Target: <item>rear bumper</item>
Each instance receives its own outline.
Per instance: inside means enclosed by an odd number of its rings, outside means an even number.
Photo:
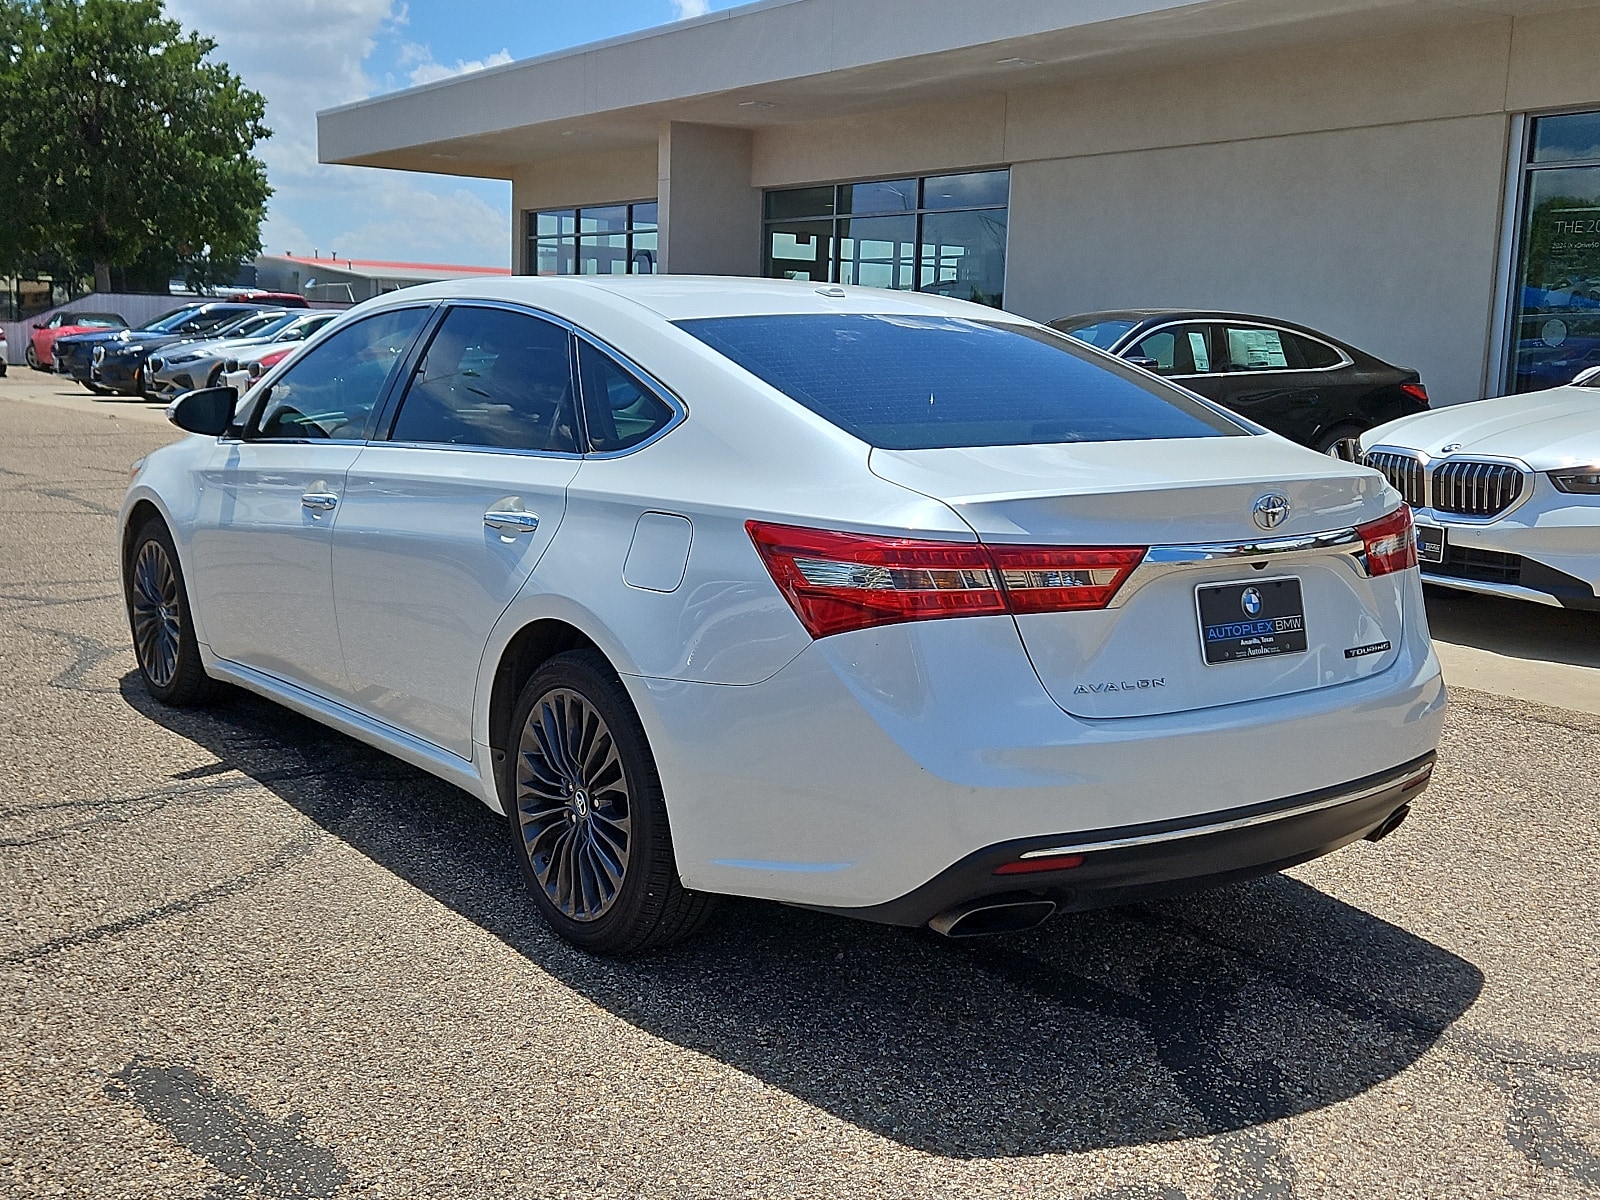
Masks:
[[[1274,801],[1213,813],[1199,821],[1168,821],[998,843],[975,852],[907,894],[889,902],[865,908],[827,908],[823,910],[885,924],[920,927],[945,912],[977,900],[1048,901],[1059,911],[1075,911],[1135,901],[1214,885],[1282,869],[1315,859],[1374,832],[1427,788],[1436,756],[1432,751],[1398,767],[1340,785]],[[1027,861],[1067,856],[1082,857],[1077,867],[1026,874],[996,874],[999,868]]]

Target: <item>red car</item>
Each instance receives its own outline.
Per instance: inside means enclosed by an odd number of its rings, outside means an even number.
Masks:
[[[128,328],[127,323],[120,315],[108,313],[74,312],[56,312],[47,321],[34,324],[25,355],[26,364],[33,369],[48,372],[53,370],[53,344],[57,337],[109,328]]]

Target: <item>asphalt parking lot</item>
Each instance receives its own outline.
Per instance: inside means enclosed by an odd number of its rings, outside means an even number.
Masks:
[[[1061,919],[1025,936],[965,944],[758,903],[726,903],[708,933],[676,952],[623,964],[588,959],[549,936],[523,900],[500,820],[463,793],[284,710],[245,695],[203,712],[161,711],[138,688],[118,590],[112,530],[130,461],[175,434],[145,406],[98,402],[15,367],[0,389],[0,1088],[0,1196],[1081,1197],[1097,1200],[1282,1200],[1323,1196],[1572,1197],[1600,1195],[1600,798],[1599,618],[1443,596],[1433,617],[1455,695],[1434,784],[1400,832],[1281,875],[1165,903]]]

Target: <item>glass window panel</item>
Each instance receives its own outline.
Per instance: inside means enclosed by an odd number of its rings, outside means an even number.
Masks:
[[[1527,181],[1517,286],[1514,292],[1510,389],[1521,393],[1568,383],[1581,370],[1600,362],[1600,166],[1531,171]]]
[[[1534,121],[1531,157],[1532,163],[1542,163],[1579,160],[1600,160],[1600,111],[1538,118]]]
[[[636,204],[632,206],[632,226],[635,230],[650,229],[656,229],[658,222],[658,203],[653,201],[645,203]]]
[[[834,213],[835,189],[832,185],[828,186],[768,191],[765,198],[766,216],[769,220],[830,216]]]
[[[783,222],[767,226],[767,277],[832,282],[833,222],[824,220],[808,222]]]
[[[839,282],[888,289],[911,290],[915,283],[916,218],[912,215],[845,219],[839,221]]]
[[[579,342],[579,354],[585,421],[590,446],[597,451],[612,452],[627,449],[649,438],[672,419],[674,410],[625,368],[587,342]]]
[[[919,290],[997,307],[1003,304],[1007,212],[1003,209],[966,212],[930,213],[923,218],[923,231],[920,251]]]
[[[1131,331],[1138,322],[1133,320],[1106,318],[1062,330],[1083,341],[1102,349],[1109,349],[1122,337]]]
[[[904,179],[841,185],[839,189],[839,212],[859,214],[913,212],[917,206],[917,179]]]
[[[346,326],[309,350],[269,389],[252,423],[253,437],[268,438],[356,440],[365,438],[368,419],[429,310],[424,308],[409,308],[382,313]]]
[[[538,451],[575,451],[574,404],[567,331],[549,321],[499,309],[469,306],[452,309],[432,339],[405,395],[390,436],[392,441]]]
[[[658,233],[651,231],[634,233],[630,264],[631,272],[637,274],[654,274],[656,269],[658,244]]]
[[[577,273],[586,275],[605,274],[628,274],[628,251],[626,234],[610,234],[597,236],[579,237],[577,249]]]
[[[1009,169],[991,171],[928,177],[924,180],[923,206],[928,209],[946,209],[992,205],[1001,206],[1009,204]]]
[[[1125,366],[1103,362],[1095,352],[1068,337],[1030,328],[935,317],[891,317],[857,314],[808,314],[687,320],[679,326],[796,401],[868,444],[892,450],[1181,438],[1244,434],[1242,427],[1181,390]]]
[[[548,237],[563,234],[570,234],[576,232],[576,212],[572,210],[552,210],[535,213],[535,237]]]
[[[570,239],[540,239],[535,244],[533,268],[535,274],[544,275],[571,274],[574,269],[574,242]]]
[[[1325,369],[1339,366],[1343,361],[1343,356],[1333,347],[1320,341],[1284,330],[1282,337],[1286,348],[1290,354],[1291,364],[1303,369]]]
[[[604,207],[586,208],[579,210],[578,218],[579,234],[586,234],[616,232],[625,232],[628,226],[628,205],[614,205]]]

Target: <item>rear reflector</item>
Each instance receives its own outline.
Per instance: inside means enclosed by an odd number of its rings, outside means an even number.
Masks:
[[[879,625],[947,617],[1105,608],[1145,554],[1144,548],[1072,548],[1005,546],[862,535],[749,521],[746,528],[772,577],[813,638]]]
[[[1009,875],[1071,869],[1081,866],[1085,857],[1080,854],[1024,859],[1004,864],[994,870],[993,875]]]
[[[1402,504],[1398,509],[1383,518],[1357,527],[1357,532],[1365,541],[1368,574],[1375,577],[1417,566],[1416,535],[1409,506]]]

